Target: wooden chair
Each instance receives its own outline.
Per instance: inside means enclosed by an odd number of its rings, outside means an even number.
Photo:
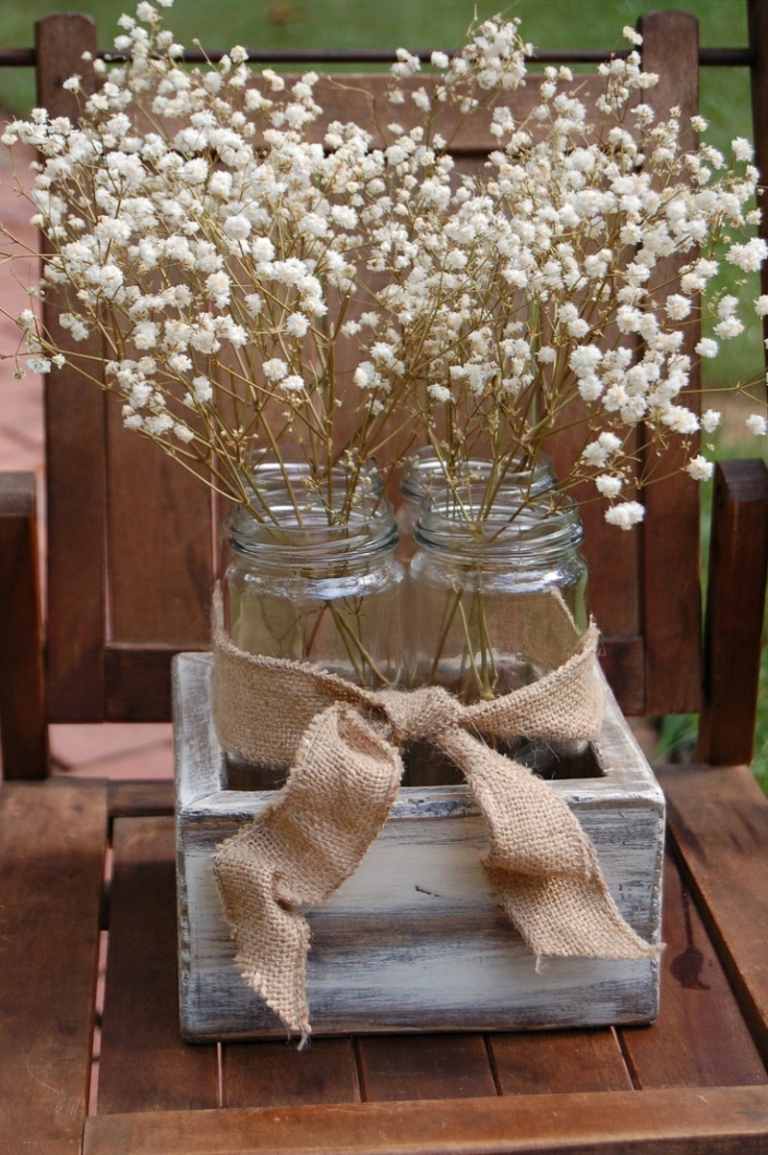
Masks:
[[[768,471],[760,461],[737,461],[718,466],[706,626],[700,630],[698,493],[683,477],[648,490],[646,522],[631,548],[606,534],[598,516],[587,522],[593,603],[605,636],[604,667],[627,714],[701,711],[700,764],[659,771],[670,802],[662,1013],[654,1027],[535,1034],[429,1035],[320,1039],[305,1054],[281,1043],[186,1046],[177,1027],[173,820],[170,784],[19,780],[46,777],[46,723],[168,719],[170,656],[178,650],[205,647],[213,561],[211,508],[206,495],[139,438],[123,435],[111,403],[60,374],[47,384],[47,639],[41,640],[33,478],[23,474],[0,476],[0,713],[6,782],[0,790],[0,1052],[0,1151],[16,1154],[89,1155],[230,1155],[249,1152],[610,1152],[742,1155],[768,1151],[768,966],[768,805],[749,774],[768,545]],[[688,116],[696,110],[699,55],[696,21],[688,14],[667,11],[643,19],[645,64],[665,77],[653,99]],[[97,44],[94,26],[86,17],[56,15],[38,24],[36,52],[40,102],[63,113],[72,110],[59,84]],[[753,64],[761,157],[768,160],[768,5],[752,4]],[[478,163],[491,141],[466,135],[456,143],[462,164]],[[98,960],[107,971],[103,1016],[97,1022],[95,997]],[[87,1094],[95,1059],[98,1063],[98,1100]]]

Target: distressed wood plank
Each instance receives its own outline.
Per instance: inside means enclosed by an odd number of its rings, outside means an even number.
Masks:
[[[663,938],[667,946],[662,961],[661,1014],[652,1028],[624,1029],[622,1033],[629,1064],[637,1085],[643,1089],[665,1087],[703,1087],[764,1083],[766,1078],[762,1062],[692,899],[681,883],[679,870],[668,856],[664,878],[664,917]]]
[[[320,1151],[384,1155],[522,1155],[557,1155],[728,1155],[764,1155],[768,1124],[768,1088],[764,1087],[715,1088],[704,1094],[691,1090],[573,1094],[377,1104],[269,1110],[218,1111],[195,1114],[159,1113],[90,1118],[86,1127],[84,1155],[172,1155],[253,1155],[257,1152],[289,1152],[293,1155]]]
[[[688,456],[697,453],[698,437],[693,437],[688,454],[678,444],[645,462],[655,476],[667,478],[644,489],[645,519],[642,531],[642,568],[640,578],[643,602],[642,616],[646,659],[646,712],[650,714],[698,711],[701,694],[701,609],[699,563],[699,487],[681,470]],[[661,119],[675,105],[681,109],[680,145],[685,151],[697,149],[697,140],[689,119],[698,112],[698,22],[691,13],[679,11],[652,12],[641,18],[643,68],[660,76],[659,84],[648,91],[647,98]],[[661,302],[676,291],[679,268],[691,260],[691,254],[659,261],[647,285],[650,295]],[[681,352],[691,356],[694,368],[680,401],[697,413],[700,409],[700,374],[694,348],[701,334],[698,321],[687,326]]]
[[[684,880],[692,892],[764,1061],[768,1061],[768,954],[765,948],[768,914],[768,802],[747,767],[720,768],[695,766],[667,768],[661,776],[670,807],[669,826],[683,869]]]
[[[461,1099],[496,1095],[497,1091],[484,1036],[479,1034],[439,1035],[385,1036],[374,1038],[360,1038],[358,1042],[360,1058],[362,1087],[366,1100],[374,1102],[382,1101],[436,1099]]]
[[[697,759],[716,765],[748,764],[752,759],[757,704],[768,559],[768,468],[761,460],[737,460],[719,463],[716,467],[709,569],[705,655],[705,704],[700,721]]]
[[[311,1046],[299,1053],[295,1042],[268,1042],[244,1044],[226,1043],[223,1048],[223,1106],[232,1108],[261,1106],[269,1107],[327,1103],[353,1103],[361,1100],[357,1064],[353,1041],[346,1039],[313,1039]]]
[[[114,867],[109,916],[109,948],[99,1081],[99,1112],[214,1107],[218,1104],[218,1065],[215,1047],[190,1048],[180,1042],[178,1018],[175,924],[174,845],[173,821],[168,818],[120,819],[114,823]]]
[[[563,1092],[620,1091],[631,1089],[632,1083],[614,1031],[610,1029],[494,1035],[488,1039],[501,1094],[549,1094]]]
[[[485,826],[465,786],[402,788],[387,822],[358,869],[323,906],[309,914],[313,937],[308,983],[315,1035],[360,1032],[487,1030],[533,1027],[566,1027],[646,1020],[655,1016],[658,967],[654,961],[551,960],[543,977],[535,973],[535,961],[499,912],[480,864],[487,838]],[[183,1033],[189,1038],[242,1038],[284,1034],[284,1028],[248,990],[233,964],[233,945],[222,914],[210,861],[215,845],[270,803],[270,792],[227,790],[225,761],[212,727],[208,696],[210,655],[187,655],[175,662],[179,856],[178,885]],[[596,846],[609,885],[627,918],[645,938],[658,934],[663,811],[661,791],[611,697],[602,733],[592,750],[603,777],[553,780],[552,786],[574,809]]]
[[[45,375],[47,563],[47,668],[50,721],[102,721],[104,708],[103,651],[105,633],[106,507],[105,395],[68,366]],[[37,103],[52,115],[77,119],[78,97],[62,89],[62,82],[73,73],[82,74],[83,91],[91,90],[96,76],[91,69],[83,69],[82,52],[97,50],[96,25],[88,15],[52,14],[36,23]],[[63,307],[61,296],[50,289],[43,304],[43,322],[57,347],[91,356],[101,356],[101,341],[94,337],[76,345],[58,323],[57,316]]]
[[[0,791],[0,1105],[0,1150],[11,1155],[79,1155],[81,1131],[86,1111],[93,1024],[100,906],[107,832],[106,796],[104,788],[57,782],[41,784],[6,784]]]
[[[0,740],[2,744],[2,774],[5,779],[44,779],[48,772],[48,744],[43,662],[43,647],[36,503],[34,473],[0,473],[0,629],[4,642],[0,649]]]

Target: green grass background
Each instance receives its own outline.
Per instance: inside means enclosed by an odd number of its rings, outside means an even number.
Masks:
[[[196,36],[206,48],[227,48],[236,43],[261,50],[394,48],[402,45],[413,50],[459,46],[475,7],[470,0],[265,0],[259,4],[240,0],[179,0],[165,17],[179,40],[188,46]],[[607,49],[625,47],[620,30],[645,13],[665,6],[661,0],[519,0],[503,9],[505,13],[521,17],[526,38],[542,49]],[[123,0],[92,0],[79,6],[76,0],[0,0],[0,46],[23,47],[34,43],[34,22],[49,13],[77,9],[91,14],[97,22],[100,47],[110,48],[118,15],[134,7]],[[705,68],[701,77],[701,113],[711,122],[711,141],[725,151],[734,135],[752,137],[749,80],[747,69]],[[668,6],[694,13],[700,22],[701,44],[713,47],[739,47],[747,44],[746,0],[678,0]],[[706,384],[712,386],[757,378],[764,370],[758,322],[751,320],[745,337],[726,345],[716,364],[707,367]],[[31,69],[0,69],[0,108],[22,114],[34,103],[34,79]],[[764,650],[761,707],[754,769],[768,790],[768,652]],[[662,751],[665,755],[689,746],[695,738],[696,718],[667,718],[662,729]],[[727,438],[715,446],[715,456],[755,455],[761,445]],[[725,272],[722,283],[749,303],[758,293],[756,277],[737,285],[733,275]],[[707,555],[711,494],[703,487],[702,561]],[[496,13],[502,3],[476,3],[480,17]]]

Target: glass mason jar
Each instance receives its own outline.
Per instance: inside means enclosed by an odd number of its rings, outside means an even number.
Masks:
[[[410,565],[406,628],[409,645],[409,685],[441,684],[467,702],[494,698],[536,680],[570,656],[587,624],[586,590],[588,573],[580,551],[582,528],[577,509],[565,499],[542,496],[522,505],[517,487],[503,487],[482,519],[477,516],[485,496],[485,484],[471,483],[460,488],[461,507],[455,495],[444,489],[420,510],[415,529],[416,552]]]
[[[400,492],[402,500],[397,512],[397,519],[400,538],[399,557],[407,561],[413,554],[416,547],[413,536],[422,505],[445,488],[445,477],[443,469],[431,446],[424,446],[411,456],[406,463],[400,483]],[[506,489],[517,489],[529,499],[555,489],[557,482],[550,459],[541,453],[533,463],[523,467],[522,462],[513,463],[506,475],[503,484]],[[488,460],[477,459],[466,462],[462,468],[464,484],[487,481],[492,465]]]
[[[382,495],[380,481],[372,471],[369,482],[358,484],[350,509],[346,474],[336,470],[320,496],[305,464],[279,466],[266,462],[255,468],[252,505],[264,513],[260,518],[240,506],[229,521],[229,561],[224,578],[224,620],[229,636],[240,649],[253,654],[315,663],[324,670],[370,688],[395,686],[402,680],[403,658],[401,607],[404,571],[396,557],[397,532],[393,511]],[[275,789],[285,784],[287,765],[249,765],[234,751],[225,749],[230,789]]]
[[[260,498],[253,498],[254,508],[265,510],[261,519],[240,506],[230,520],[230,560],[225,575],[225,626],[237,647],[254,654],[316,663],[320,668],[372,689],[399,683],[402,667],[401,602],[403,570],[396,558],[397,532],[393,512],[375,484],[360,487],[348,509],[346,476],[339,470],[321,496],[313,485],[306,466],[294,465],[257,476]]]

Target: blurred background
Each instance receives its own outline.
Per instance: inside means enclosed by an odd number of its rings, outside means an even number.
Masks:
[[[177,0],[164,19],[183,45],[192,48],[195,37],[207,49],[226,49],[237,43],[260,51],[386,49],[403,46],[415,51],[458,47],[475,11],[480,18],[497,13],[501,3],[449,0],[267,0],[253,5],[237,0]],[[608,51],[627,47],[620,31],[647,12],[664,7],[662,0],[521,0],[502,7],[505,15],[521,17],[524,37],[542,50],[583,49]],[[701,70],[701,113],[711,124],[710,141],[726,152],[734,136],[752,137],[749,71],[745,68],[709,67]],[[100,48],[110,48],[119,15],[134,6],[124,0],[92,0],[79,6],[77,0],[0,0],[0,48],[19,48],[33,45],[35,21],[54,11],[86,10],[97,23]],[[761,381],[764,396],[764,368],[761,332],[750,304],[760,291],[755,277],[737,283],[732,275],[720,285],[743,299],[746,335],[725,345],[715,364],[706,364],[705,387],[715,390],[738,381]],[[42,441],[32,406],[32,393],[20,394],[18,385],[9,383],[4,399],[16,397],[15,406],[0,402],[0,468],[31,468],[34,455],[41,456]],[[742,47],[747,45],[747,0],[678,0],[668,6],[692,12],[700,22],[701,45],[708,47]],[[714,394],[704,404],[726,410],[726,422],[708,451],[709,456],[758,456],[765,453],[765,442],[747,436],[743,417],[755,407],[738,398]],[[0,67],[0,117],[26,112],[34,104],[34,77],[31,69]],[[659,721],[659,755],[685,757],[695,738],[695,718],[679,717]],[[754,769],[768,790],[768,651],[764,651],[762,709]],[[703,486],[702,563],[707,559],[710,493]],[[0,157],[0,184],[6,162]],[[5,213],[0,189],[0,213]]]

